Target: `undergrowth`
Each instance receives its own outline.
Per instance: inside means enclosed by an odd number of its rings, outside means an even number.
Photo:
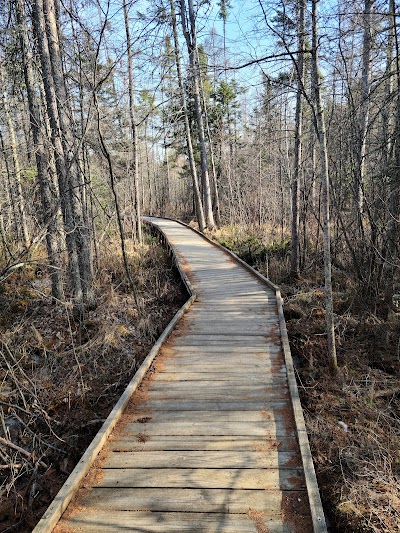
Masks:
[[[173,315],[186,299],[177,274],[166,253],[152,238],[147,238],[147,243],[140,248],[128,243],[129,259],[142,310],[139,314],[126,280],[118,245],[111,242],[98,261],[95,277],[97,304],[81,321],[75,321],[70,304],[54,303],[49,297],[50,284],[48,278],[29,266],[12,274],[1,285],[0,308],[0,531],[30,532],[100,427],[153,344]]]
[[[371,303],[365,299],[350,271],[334,270],[334,309],[339,371],[335,377],[330,372],[328,362],[322,269],[322,259],[314,259],[312,265],[303,270],[302,278],[295,283],[289,279],[290,242],[285,239],[276,243],[276,237],[263,229],[225,227],[212,233],[212,237],[230,249],[276,283],[280,284],[285,301],[284,310],[313,457],[325,509],[332,532],[349,533],[395,532],[400,530],[400,315],[395,307],[387,315],[378,299]]]

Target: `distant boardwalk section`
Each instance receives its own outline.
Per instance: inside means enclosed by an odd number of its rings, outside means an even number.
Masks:
[[[105,532],[130,531],[139,533],[306,533],[327,531],[307,438],[288,344],[279,291],[231,255],[180,222],[157,218],[146,218],[163,237],[175,255],[192,297],[168,339],[161,346],[157,354],[142,371],[143,379],[135,382],[126,394],[128,398],[114,414],[114,420],[106,426],[82,464],[86,477],[77,468],[34,532]]]

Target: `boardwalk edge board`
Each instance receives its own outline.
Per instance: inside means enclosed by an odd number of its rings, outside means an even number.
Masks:
[[[137,371],[100,429],[66,481],[34,529],[32,533],[50,533],[54,529],[79,487],[108,438],[121,416],[125,407],[133,394],[141,383],[153,361],[179,321],[192,305],[196,299],[196,294],[185,272],[181,266],[174,249],[166,236],[162,234],[163,239],[173,257],[180,274],[190,297],[183,306],[179,309],[165,329]]]
[[[311,511],[314,533],[327,533],[327,528],[321,499],[306,428],[303,411],[300,400],[295,374],[283,309],[283,301],[279,287],[273,283],[241,259],[233,252],[208,237],[198,230],[179,220],[169,219],[179,223],[183,226],[189,228],[203,238],[208,242],[230,256],[266,285],[275,291],[281,335],[282,346],[287,370],[287,374],[295,421],[298,435],[298,439],[303,465],[307,491]],[[161,217],[165,220],[169,217]]]

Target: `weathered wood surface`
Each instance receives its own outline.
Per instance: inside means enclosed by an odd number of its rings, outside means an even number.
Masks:
[[[287,364],[281,340],[282,321],[274,288],[257,279],[241,264],[188,228],[176,222],[163,219],[150,219],[164,233],[180,259],[180,268],[186,273],[198,298],[159,353],[141,385],[132,397],[117,425],[55,530],[59,532],[110,532],[127,530],[136,532],[249,533],[325,532],[326,528],[320,508],[317,513],[321,520],[316,524],[307,496],[319,493],[317,486],[305,486],[310,457],[305,460],[299,442],[304,444],[305,435],[298,435],[297,411],[293,409],[293,383],[288,381]]]

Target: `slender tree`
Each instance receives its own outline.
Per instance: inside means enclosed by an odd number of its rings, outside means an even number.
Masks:
[[[23,55],[23,67],[29,107],[30,123],[35,151],[38,179],[43,216],[43,222],[46,227],[46,242],[52,288],[52,295],[59,300],[63,300],[63,283],[60,256],[61,245],[60,240],[60,232],[58,226],[58,197],[54,189],[52,177],[49,173],[49,169],[53,170],[51,159],[46,148],[41,126],[41,115],[37,96],[32,53],[30,48],[24,0],[16,0],[16,11],[21,48]]]
[[[192,178],[195,207],[198,224],[201,231],[205,229],[206,225],[197,172],[193,149],[192,138],[190,127],[188,110],[184,91],[179,46],[179,42],[174,1],[175,0],[170,0],[171,18],[174,40],[174,50],[176,67],[180,94],[184,120],[186,141],[190,171]]]
[[[199,58],[197,44],[197,38],[196,19],[194,9],[193,0],[188,0],[188,10],[185,4],[185,0],[180,0],[182,29],[186,41],[189,57],[192,84],[191,85],[193,96],[197,125],[197,130],[200,148],[201,166],[202,183],[204,202],[204,207],[206,223],[208,228],[212,229],[215,225],[212,205],[209,169],[205,136],[205,131],[201,104],[200,83],[200,71]],[[188,28],[187,15],[189,19],[190,29]]]
[[[298,278],[300,273],[299,264],[299,234],[300,212],[300,181],[302,166],[302,159],[303,111],[303,99],[305,66],[304,58],[305,36],[305,22],[306,0],[299,0],[298,11],[298,48],[297,71],[297,89],[296,100],[295,123],[294,163],[294,168],[292,186],[292,213],[291,236],[291,277]]]
[[[56,14],[56,8],[54,0],[33,0],[33,16],[34,28],[38,45],[42,70],[42,75],[46,98],[47,111],[49,116],[61,206],[65,230],[72,292],[77,310],[81,310],[84,305],[92,305],[94,301],[94,295],[92,287],[92,255],[89,230],[82,212],[84,208],[81,201],[79,173],[77,167],[72,135],[73,131],[64,80]]]
[[[21,179],[22,181],[19,153],[13,120],[12,120],[6,81],[4,73],[5,69],[4,62],[0,62],[0,76],[1,94],[2,108],[8,132],[13,172],[13,184],[14,196],[16,199],[16,207],[18,214],[18,219],[15,221],[17,225],[17,235],[19,235],[23,246],[27,249],[30,241],[27,218],[25,205],[25,201],[23,193]]]
[[[323,218],[324,250],[325,303],[326,307],[327,336],[328,340],[328,353],[333,370],[337,368],[337,362],[334,325],[332,280],[331,253],[330,203],[329,188],[330,186],[327,141],[324,111],[322,102],[319,72],[318,48],[319,44],[318,31],[318,4],[319,0],[312,0],[312,61],[313,83],[315,106],[315,129],[320,148],[321,181],[322,185],[322,195],[321,199]]]
[[[142,241],[141,218],[141,207],[139,183],[138,163],[137,136],[137,131],[135,115],[134,90],[133,67],[133,59],[131,39],[129,23],[128,9],[126,0],[123,0],[124,17],[127,47],[128,69],[129,112],[129,114],[131,141],[131,161],[129,166],[134,192],[134,215],[136,222],[136,237],[139,242]]]

